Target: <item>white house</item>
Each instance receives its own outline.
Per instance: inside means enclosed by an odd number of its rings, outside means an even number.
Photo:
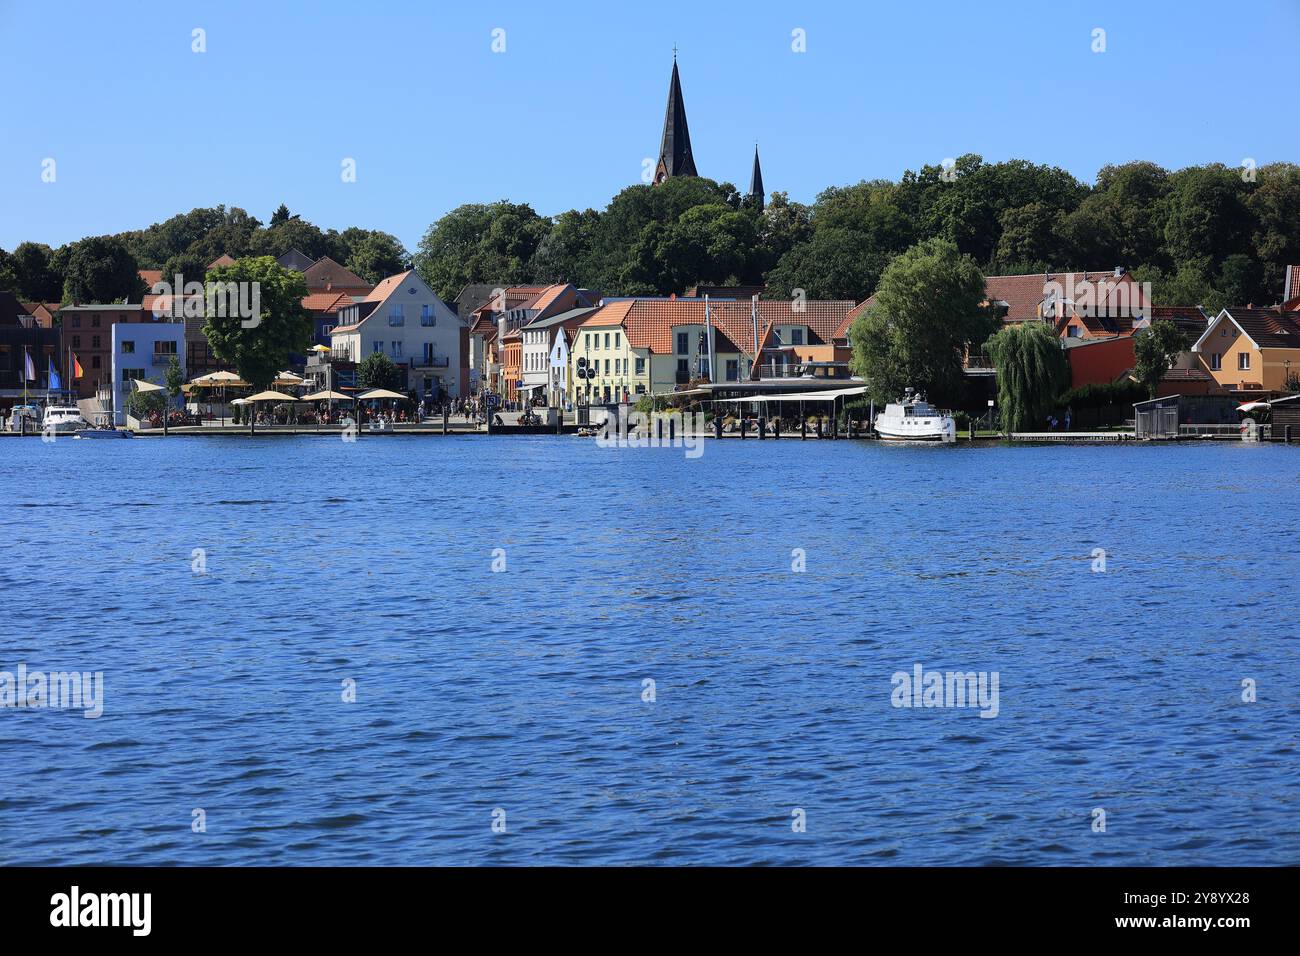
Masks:
[[[133,388],[132,380],[136,379],[164,386],[171,360],[175,358],[183,375],[186,368],[186,345],[184,320],[175,321],[115,322],[111,328],[111,365],[113,388],[113,413],[115,422],[124,425],[127,399]]]
[[[530,391],[530,397],[545,396],[548,407],[557,407],[564,403],[568,387],[569,336],[590,315],[597,311],[597,306],[575,308],[536,320],[523,328],[522,354],[523,358],[522,377],[525,391]]]
[[[412,270],[383,279],[363,300],[339,309],[339,325],[330,331],[332,358],[359,363],[372,353],[383,352],[402,370],[405,378],[403,387],[431,399],[440,396],[460,397],[467,394],[469,379],[467,343],[468,325]]]

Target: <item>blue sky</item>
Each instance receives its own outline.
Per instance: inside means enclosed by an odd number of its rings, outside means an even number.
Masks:
[[[622,187],[640,181],[643,159],[657,154],[673,46],[677,44],[693,145],[700,174],[746,186],[754,141],[760,142],[766,186],[809,202],[824,187],[886,177],[968,152],[1062,166],[1088,182],[1104,164],[1144,157],[1172,168],[1206,162],[1298,160],[1293,73],[1300,60],[1300,0],[1263,0],[1235,5],[1206,2],[949,2],[564,2],[188,2],[71,3],[0,0],[4,82],[0,122],[0,244],[10,250],[24,238],[52,244],[140,227],[197,206],[238,205],[265,221],[280,201],[324,228],[354,225],[391,231],[413,249],[430,222],[459,204],[509,198],[551,215],[569,208],[601,207]],[[342,159],[356,159],[357,182],[341,182]],[[191,52],[195,27],[206,30],[207,53]],[[493,29],[505,29],[505,53],[491,52]],[[1106,52],[1092,53],[1093,29],[1105,29]],[[56,182],[40,180],[45,158],[56,160]],[[794,29],[806,31],[806,53],[792,52]]]

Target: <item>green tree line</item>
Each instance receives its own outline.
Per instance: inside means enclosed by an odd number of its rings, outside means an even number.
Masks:
[[[806,205],[776,191],[761,212],[729,184],[701,178],[675,178],[658,187],[639,184],[622,189],[605,207],[542,215],[529,205],[505,200],[460,206],[432,222],[412,256],[415,267],[440,295],[450,300],[468,283],[569,281],[610,294],[672,294],[698,284],[766,283],[770,297],[786,297],[797,287],[813,298],[864,298],[873,292],[890,260],[917,243],[936,238],[952,244],[987,274],[1098,270],[1124,264],[1139,281],[1151,281],[1156,302],[1181,305],[1272,304],[1279,299],[1285,265],[1300,263],[1300,166],[1281,162],[1245,170],[1214,163],[1171,171],[1145,160],[1104,167],[1090,185],[1059,168],[1018,160],[990,163],[973,154],[960,157],[951,167],[925,166],[894,181],[882,179],[828,188]],[[220,256],[276,256],[294,247],[314,258],[327,254],[372,282],[407,266],[408,254],[392,235],[367,229],[323,230],[280,207],[265,224],[236,206],[193,210],[138,231],[80,240],[55,249],[28,242],[0,256],[0,288],[14,289],[25,300],[117,300],[141,293],[133,272],[139,267],[188,272]]]

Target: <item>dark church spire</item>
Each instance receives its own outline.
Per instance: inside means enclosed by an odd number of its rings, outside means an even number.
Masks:
[[[750,187],[748,197],[751,202],[756,205],[760,212],[764,209],[765,197],[757,143],[755,149]]]
[[[673,176],[698,176],[692,153],[685,109],[676,59],[676,53],[674,49],[674,60],[664,124],[661,151],[654,178],[656,185]]]

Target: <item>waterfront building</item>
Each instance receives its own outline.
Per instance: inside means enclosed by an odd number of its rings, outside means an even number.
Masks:
[[[1283,393],[1286,381],[1294,374],[1300,374],[1300,314],[1280,310],[1235,307],[1221,310],[1190,349],[1199,357],[1202,367],[1220,387],[1231,393],[1265,397]]]
[[[157,318],[150,313],[145,321],[118,321],[111,326],[111,403],[114,424],[124,424],[128,398],[133,388],[133,379],[164,385],[172,359],[177,361],[183,374],[186,368],[186,327],[184,321],[167,317]]]
[[[48,372],[52,362],[63,381],[63,387],[67,388],[67,377],[63,373],[64,365],[61,328],[42,326],[25,305],[9,292],[0,291],[0,412],[22,402],[25,387],[29,399],[42,397],[49,384]],[[27,379],[27,360],[29,356],[34,377]]]
[[[713,387],[789,377],[808,366],[844,366],[847,358],[837,338],[844,334],[856,304],[850,300],[826,301],[755,300],[747,301],[676,298],[608,299],[576,329],[571,364],[582,358],[597,371],[594,380],[570,375],[577,396],[592,402],[630,400],[644,394],[664,395],[702,383]]]
[[[382,280],[363,300],[344,305],[338,310],[339,324],[330,331],[331,357],[358,364],[371,354],[382,351],[403,371],[403,389],[413,390],[419,397],[432,401],[444,397],[460,397],[466,394],[468,381],[467,354],[468,326],[412,269]]]
[[[554,379],[551,368],[552,353],[556,345],[558,334],[562,329],[575,327],[599,304],[594,294],[566,283],[553,285],[521,308],[526,318],[520,329],[520,389],[527,401],[543,396],[551,406],[564,395],[557,396],[552,387]]]

